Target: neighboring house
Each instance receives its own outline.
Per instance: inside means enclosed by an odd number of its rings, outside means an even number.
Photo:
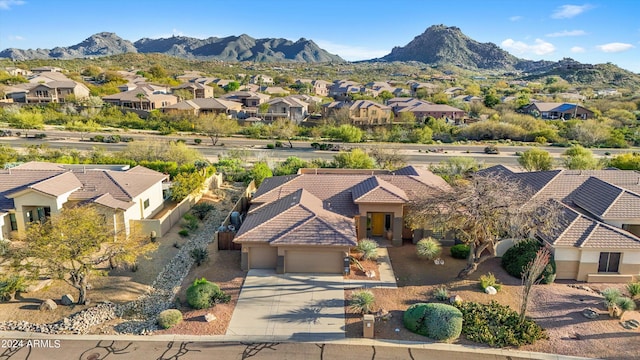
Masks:
[[[164,174],[139,166],[129,169],[127,165],[104,166],[100,165],[69,165],[35,162],[30,162],[13,168],[0,171],[0,240],[9,239],[12,233],[24,231],[29,222],[43,221],[49,216],[57,214],[65,207],[81,204],[94,204],[105,217],[96,221],[105,221],[114,227],[114,231],[129,230],[131,221],[150,218],[163,208],[164,201],[162,183],[168,178]]]
[[[438,91],[439,88],[440,87],[432,83],[431,83],[411,81],[406,84],[410,86],[411,94],[412,96],[416,96],[418,91],[424,91],[428,94],[432,94]]]
[[[90,90],[83,84],[72,80],[59,81],[58,80],[40,83],[28,83],[18,84],[13,87],[13,91],[10,95],[14,102],[29,103],[64,103],[68,97],[73,97],[77,99],[87,98],[90,94]],[[16,89],[21,89],[21,91],[16,91]]]
[[[281,118],[289,119],[293,122],[298,124],[304,121],[308,115],[308,108],[309,104],[293,96],[287,96],[289,97],[275,98],[268,101],[269,106],[266,113],[261,115],[267,120],[271,120],[272,121]]]
[[[289,91],[281,87],[277,86],[264,86],[260,88],[260,92],[261,92],[272,95],[275,94],[281,94],[286,95],[290,93]]]
[[[457,95],[459,96],[455,96],[452,100],[466,103],[479,103],[483,102],[484,99],[482,97],[469,95]]]
[[[567,279],[591,282],[628,282],[640,277],[640,172],[623,170],[561,170],[515,173],[502,166],[495,166],[481,172],[498,174],[519,182],[533,191],[533,197],[543,200],[553,200],[561,205],[561,226],[554,231],[538,234],[539,238],[551,246],[557,268],[557,279]]]
[[[195,83],[185,83],[171,89],[173,93],[177,90],[184,90],[188,91],[192,93],[194,99],[203,98],[212,98],[214,95],[214,89],[210,86],[193,82]]]
[[[250,107],[257,108],[260,104],[264,103],[270,99],[269,95],[259,93],[251,91],[236,91],[234,92],[228,93],[220,97],[221,98],[226,100],[235,101],[241,103],[245,107],[252,108]]]
[[[362,92],[363,86],[355,82],[347,80],[336,80],[333,84],[329,89],[329,96],[334,98],[337,101],[346,101],[351,99],[350,95],[354,94],[358,94]]]
[[[569,103],[541,102],[534,102],[521,108],[520,112],[527,113],[545,120],[550,120],[561,119],[568,120],[574,118],[586,120],[594,117],[594,113],[580,105]]]
[[[244,270],[255,269],[274,269],[279,273],[341,273],[349,266],[348,259],[349,249],[357,244],[357,240],[369,237],[388,238],[394,246],[402,245],[403,238],[412,239],[411,230],[405,227],[404,219],[409,201],[417,196],[425,196],[431,193],[448,190],[449,186],[439,177],[430,172],[409,166],[392,172],[385,170],[323,169],[301,169],[297,175],[278,176],[265,179],[252,198],[250,210],[233,241],[242,245],[241,265]]]
[[[451,87],[446,89],[442,92],[446,95],[450,97],[454,97],[460,95],[465,92],[464,88],[460,87]]]
[[[261,85],[259,86],[266,85],[270,85],[274,84],[274,81],[272,77],[267,75],[262,74],[258,74],[251,77],[249,81],[252,84]]]
[[[413,113],[417,121],[423,121],[429,117],[432,117],[437,119],[444,118],[456,121],[464,118],[466,115],[465,111],[448,105],[440,104],[435,104],[422,100],[411,98],[394,98],[387,101],[388,105],[392,108],[395,115],[399,116],[404,112],[408,112]]]
[[[102,97],[102,100],[107,103],[120,107],[148,111],[159,109],[176,104],[178,102],[176,96],[167,94],[160,92],[156,92],[151,88],[147,86],[141,86],[133,89],[115,94]]]
[[[312,92],[316,95],[324,97],[328,96],[329,92],[329,86],[332,85],[328,82],[323,80],[315,80],[313,81],[312,82]]]
[[[35,73],[52,72],[61,72],[64,70],[63,69],[58,67],[52,66],[43,66],[41,67],[32,68],[31,71],[31,72]]]
[[[324,117],[326,118],[335,114],[335,112],[345,108],[349,108],[349,118],[353,124],[362,125],[374,125],[387,124],[391,123],[393,117],[391,111],[391,107],[368,100],[359,100],[354,102],[338,101],[323,105]]]
[[[210,113],[213,114],[226,114],[233,118],[237,118],[239,113],[242,111],[242,104],[234,101],[227,100],[216,98],[196,98],[191,100],[182,101],[172,105],[164,107],[162,111],[166,113],[188,113],[197,116]]]
[[[8,74],[12,76],[21,76],[26,77],[32,73],[28,70],[23,69],[16,67],[5,67],[5,72],[6,70]]]

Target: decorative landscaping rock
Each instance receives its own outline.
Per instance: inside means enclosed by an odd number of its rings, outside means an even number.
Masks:
[[[67,306],[71,305],[75,302],[73,296],[69,294],[66,294],[62,296],[61,300],[61,304]]]
[[[43,280],[37,280],[30,285],[25,289],[24,293],[36,292],[48,286],[52,283],[53,279],[45,279]]]
[[[44,311],[48,311],[57,309],[57,304],[51,299],[46,299],[40,304],[39,309],[39,310]]]
[[[489,286],[485,288],[485,293],[486,293],[490,295],[495,295],[497,294],[497,290],[492,286]]]
[[[595,319],[600,315],[595,310],[588,308],[587,308],[582,311],[583,316],[584,316],[589,319]]]
[[[378,320],[386,321],[390,320],[392,317],[391,313],[390,313],[385,309],[381,308],[379,311],[374,314],[376,318],[380,319]]]
[[[463,301],[462,297],[458,296],[460,295],[456,295],[449,298],[449,301],[451,304],[462,303]]]
[[[373,270],[367,270],[365,274],[368,278],[374,278],[376,275],[375,271]]]
[[[206,322],[211,322],[217,320],[217,318],[214,314],[208,313],[204,315],[204,318]]]

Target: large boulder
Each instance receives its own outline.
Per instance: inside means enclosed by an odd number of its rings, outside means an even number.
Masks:
[[[75,302],[73,296],[69,294],[66,294],[62,296],[61,300],[61,304],[67,306],[71,305]]]
[[[51,299],[46,299],[40,304],[39,309],[39,310],[44,311],[49,311],[57,309],[57,304]]]

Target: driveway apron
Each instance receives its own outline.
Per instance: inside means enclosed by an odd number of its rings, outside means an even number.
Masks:
[[[319,340],[341,339],[345,337],[344,298],[344,281],[342,275],[322,274],[293,274],[277,275],[271,270],[250,270],[246,278],[226,334],[253,337],[270,337],[282,339]]]

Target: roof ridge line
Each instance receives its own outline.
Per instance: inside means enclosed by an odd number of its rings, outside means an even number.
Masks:
[[[530,198],[533,199],[544,191],[557,177],[565,172],[565,169],[559,169],[559,171],[542,187]]]
[[[101,172],[103,173],[119,188],[131,199],[129,200],[133,200],[133,196],[123,187],[120,184],[116,179],[111,176],[110,171],[105,171]]]

